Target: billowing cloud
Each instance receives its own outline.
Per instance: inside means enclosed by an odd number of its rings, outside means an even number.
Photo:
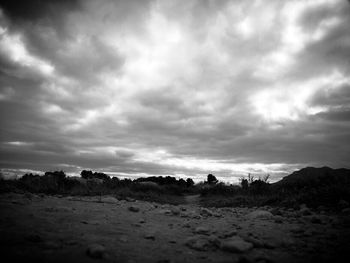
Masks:
[[[257,174],[271,173],[274,180],[294,169],[309,165],[318,166],[348,167],[350,127],[349,106],[350,4],[346,0],[278,1],[136,1],[50,1],[8,2],[0,4],[0,85],[1,129],[0,166],[7,171],[14,169],[46,170],[61,169],[74,173],[82,169],[100,170],[115,175],[131,177],[153,175],[191,176],[200,181],[209,173],[214,173],[222,180],[235,182],[241,176],[251,172]]]

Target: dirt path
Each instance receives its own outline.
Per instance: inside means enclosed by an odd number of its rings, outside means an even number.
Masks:
[[[186,195],[185,198],[186,203],[190,205],[199,206],[200,200],[200,195],[198,194],[196,195]]]
[[[106,196],[99,202],[99,197],[62,197],[10,194],[0,195],[0,254],[2,258],[8,257],[13,262],[121,262],[129,263],[148,262],[278,262],[326,262],[331,259],[337,263],[336,256],[347,255],[347,245],[350,239],[349,216],[344,215],[338,216],[325,213],[321,214],[314,213],[303,215],[298,211],[280,209],[276,211],[266,206],[260,209],[238,208],[206,209],[198,206],[198,196],[187,196],[188,204],[179,206],[165,205],[141,201],[129,202]],[[272,215],[269,211],[281,215]]]

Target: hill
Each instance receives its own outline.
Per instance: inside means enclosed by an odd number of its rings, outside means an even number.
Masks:
[[[315,188],[327,186],[337,184],[341,184],[350,185],[350,169],[340,168],[342,169],[333,169],[329,167],[313,168],[315,167],[306,167],[294,172],[291,174],[285,177],[281,180],[273,184],[274,187],[283,188],[291,188],[295,189],[306,188]]]

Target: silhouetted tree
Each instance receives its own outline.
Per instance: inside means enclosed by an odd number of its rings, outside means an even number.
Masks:
[[[83,170],[81,173],[81,177],[85,179],[91,179],[95,178],[97,179],[101,179],[105,181],[110,179],[110,177],[106,174],[98,172],[93,173],[92,171],[88,170]]]
[[[65,179],[66,175],[62,170],[61,171],[47,172],[45,172],[45,176],[54,178],[54,179],[58,180],[62,181],[61,180]]]
[[[212,174],[208,174],[207,179],[207,183],[210,184],[216,184],[218,182],[217,178],[213,175]]]
[[[186,182],[186,186],[188,187],[192,187],[194,185],[194,181],[190,178],[187,178]]]
[[[185,180],[181,178],[181,179],[178,180],[177,184],[182,187],[186,187],[187,185],[186,181]]]
[[[248,180],[243,178],[241,180],[241,185],[242,189],[247,190],[249,186]]]
[[[93,172],[91,171],[86,170],[82,170],[81,173],[81,177],[85,179],[87,179],[92,178],[93,174]]]

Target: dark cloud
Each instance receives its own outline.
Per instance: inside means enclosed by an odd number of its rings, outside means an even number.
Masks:
[[[333,3],[288,1],[284,2],[272,1],[268,5],[259,1],[114,1],[8,1],[0,5],[3,12],[0,18],[0,84],[1,134],[0,167],[8,169],[50,170],[62,168],[75,173],[82,169],[99,170],[123,176],[156,175],[185,175],[197,178],[210,172],[223,179],[240,177],[248,172],[262,174],[270,171],[275,179],[293,169],[309,165],[347,166],[349,151],[346,143],[349,139],[349,58],[349,4],[338,0]]]
[[[342,1],[336,5],[327,5],[313,8],[304,13],[302,17],[301,23],[306,32],[311,35],[317,33],[317,29],[321,31],[324,30],[319,40],[311,42],[298,57],[298,63],[299,67],[295,67],[290,75],[295,78],[294,71],[299,77],[303,78],[325,74],[331,69],[336,69],[348,75],[350,66],[350,49],[348,37],[350,33],[349,25],[350,23],[350,18],[349,14],[350,10],[350,5],[344,1]],[[327,31],[327,23],[331,25]],[[333,22],[335,25],[331,26]]]
[[[329,89],[320,91],[312,97],[311,104],[312,104],[316,106],[335,107],[343,106],[344,107],[350,105],[350,85],[343,85],[339,87],[337,87],[334,89]]]
[[[79,1],[73,0],[33,0],[29,1],[13,0],[5,1],[1,1],[0,6],[4,9],[7,15],[11,18],[17,20],[25,20],[34,21],[47,18],[47,17],[56,15],[61,10],[70,10],[75,9],[79,7]]]

